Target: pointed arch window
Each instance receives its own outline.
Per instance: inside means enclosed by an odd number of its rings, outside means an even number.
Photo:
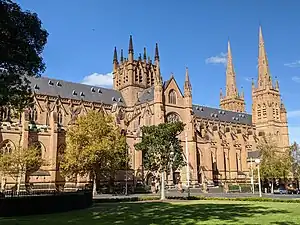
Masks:
[[[0,145],[0,154],[11,154],[14,149],[15,151],[15,147],[12,141],[8,140],[4,140]]]
[[[266,105],[264,102],[262,109],[263,118],[266,118],[267,116],[267,112]]]
[[[59,110],[57,114],[58,123],[59,125],[63,125],[63,115],[61,111]]]
[[[10,112],[11,112],[9,107],[0,107],[0,121],[9,121],[10,119]]]
[[[259,104],[257,107],[257,115],[259,121],[261,118],[261,107]]]
[[[35,123],[36,121],[37,123],[38,117],[38,112],[35,106],[34,107],[30,109],[29,118],[30,121]]]
[[[167,118],[167,122],[170,123],[180,121],[180,117],[177,113],[173,112],[172,112],[168,114],[166,120]]]
[[[176,104],[177,102],[177,98],[176,91],[172,89],[173,90],[170,90],[168,97],[168,99],[170,104]]]

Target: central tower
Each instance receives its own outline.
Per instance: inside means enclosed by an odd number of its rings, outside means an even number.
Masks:
[[[147,58],[146,48],[144,48],[143,57],[140,53],[138,59],[134,59],[134,51],[132,37],[130,34],[128,53],[128,58],[123,57],[123,49],[121,49],[121,53],[120,60],[118,59],[116,46],[114,50],[113,65],[113,88],[121,92],[124,97],[127,106],[133,106],[137,102],[139,93],[144,90],[154,85],[155,81],[155,77],[160,70],[156,71],[159,66],[159,52],[157,43],[155,49],[155,54],[154,65],[149,57]]]

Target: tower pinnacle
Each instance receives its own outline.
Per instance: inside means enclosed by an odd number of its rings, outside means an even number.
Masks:
[[[189,76],[188,67],[186,67],[185,81],[184,86],[184,95],[187,96],[191,96],[191,93],[192,89]]]
[[[158,45],[156,42],[155,53],[155,60],[159,61],[159,54]]]
[[[130,35],[129,44],[129,50],[128,48],[129,53],[133,53],[134,49],[133,51],[133,46],[132,35]]]
[[[113,63],[117,63],[118,61],[117,54],[117,50],[115,46],[114,51]]]
[[[260,25],[259,30],[259,48],[258,67],[258,83],[257,85],[259,89],[272,88],[272,82],[271,75],[269,69],[268,60],[265,48],[263,36],[262,32],[262,28]]]

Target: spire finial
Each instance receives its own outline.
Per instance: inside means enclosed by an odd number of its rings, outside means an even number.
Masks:
[[[124,60],[123,53],[123,49],[121,49],[121,53],[120,60],[122,63]]]
[[[115,46],[114,51],[113,63],[117,63],[118,62],[117,53],[117,49]]]
[[[155,52],[155,60],[159,61],[159,56],[158,43],[156,43]]]
[[[133,53],[134,52],[133,47],[132,35],[130,35],[129,44],[129,53]]]
[[[192,89],[189,76],[188,67],[186,67],[185,81],[184,85],[184,89],[185,95],[186,95],[191,92],[191,88]]]
[[[144,47],[144,51],[143,58],[145,62],[147,58],[146,50],[146,47]]]

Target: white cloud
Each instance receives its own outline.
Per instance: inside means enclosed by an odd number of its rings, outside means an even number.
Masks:
[[[296,61],[289,63],[285,63],[284,66],[295,68],[293,67],[300,67],[300,60],[296,60]]]
[[[253,82],[252,81],[253,78],[248,77],[244,77],[245,81],[249,82]]]
[[[300,77],[298,76],[293,76],[292,79],[294,82],[300,83]]]
[[[205,60],[205,63],[208,64],[221,64],[226,65],[227,61],[227,53],[224,53],[222,51],[219,55],[210,57]]]
[[[102,74],[96,73],[94,73],[90,75],[84,77],[82,82],[81,83],[89,85],[100,86],[111,87],[113,84],[113,77],[112,73]]]

